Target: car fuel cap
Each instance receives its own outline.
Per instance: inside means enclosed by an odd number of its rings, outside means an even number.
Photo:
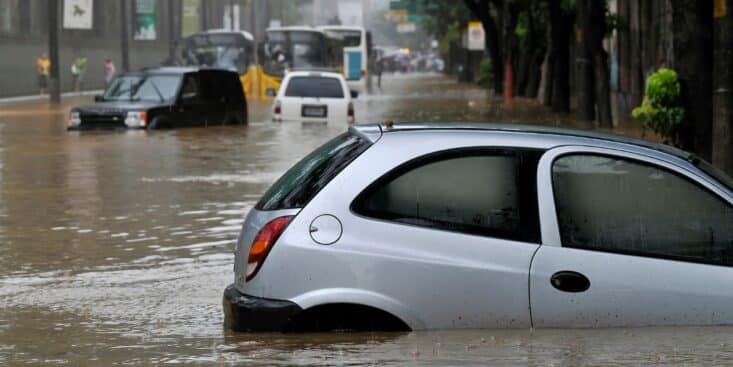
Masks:
[[[330,245],[338,241],[342,234],[342,224],[335,216],[328,214],[317,216],[310,224],[309,230],[311,238],[317,243],[323,245]]]

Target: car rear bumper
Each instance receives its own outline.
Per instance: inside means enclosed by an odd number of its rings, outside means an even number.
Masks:
[[[225,317],[225,326],[235,331],[260,332],[283,332],[293,316],[301,312],[302,308],[291,301],[267,299],[251,296],[239,292],[233,285],[229,285],[224,291],[223,302],[223,306]]]

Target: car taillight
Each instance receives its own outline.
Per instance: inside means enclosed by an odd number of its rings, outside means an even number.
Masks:
[[[352,102],[349,102],[348,107],[347,114],[347,118],[349,123],[354,123],[355,120],[354,107]]]
[[[278,115],[281,114],[281,103],[278,99],[276,102],[275,100],[274,114]]]
[[[258,272],[265,260],[272,247],[293,217],[294,216],[282,216],[284,217],[279,217],[267,223],[256,235],[250,247],[246,272],[246,281],[251,280]]]
[[[365,70],[361,70],[361,76],[362,78],[366,76],[367,75],[367,71]]]

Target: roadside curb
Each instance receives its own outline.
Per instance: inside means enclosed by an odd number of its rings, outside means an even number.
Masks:
[[[30,95],[4,98],[0,98],[0,104],[16,103],[21,102],[28,102],[48,100],[49,96],[47,94],[42,96],[38,95]],[[101,94],[104,90],[87,90],[89,91],[75,92],[66,92],[61,94],[61,97],[64,98],[80,96],[84,96]]]

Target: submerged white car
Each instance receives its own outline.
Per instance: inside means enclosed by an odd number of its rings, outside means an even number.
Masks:
[[[273,103],[272,118],[275,122],[288,121],[313,122],[343,122],[354,123],[355,118],[352,98],[356,98],[358,94],[349,90],[345,78],[340,74],[331,72],[309,71],[295,71],[289,73],[285,76]]]
[[[351,330],[397,330],[474,328],[587,327],[733,324],[733,184],[730,179],[694,155],[666,146],[628,138],[581,131],[510,125],[359,125],[315,150],[292,168],[268,190],[247,217],[236,247],[234,283],[224,291],[225,322],[231,329],[244,331]]]

